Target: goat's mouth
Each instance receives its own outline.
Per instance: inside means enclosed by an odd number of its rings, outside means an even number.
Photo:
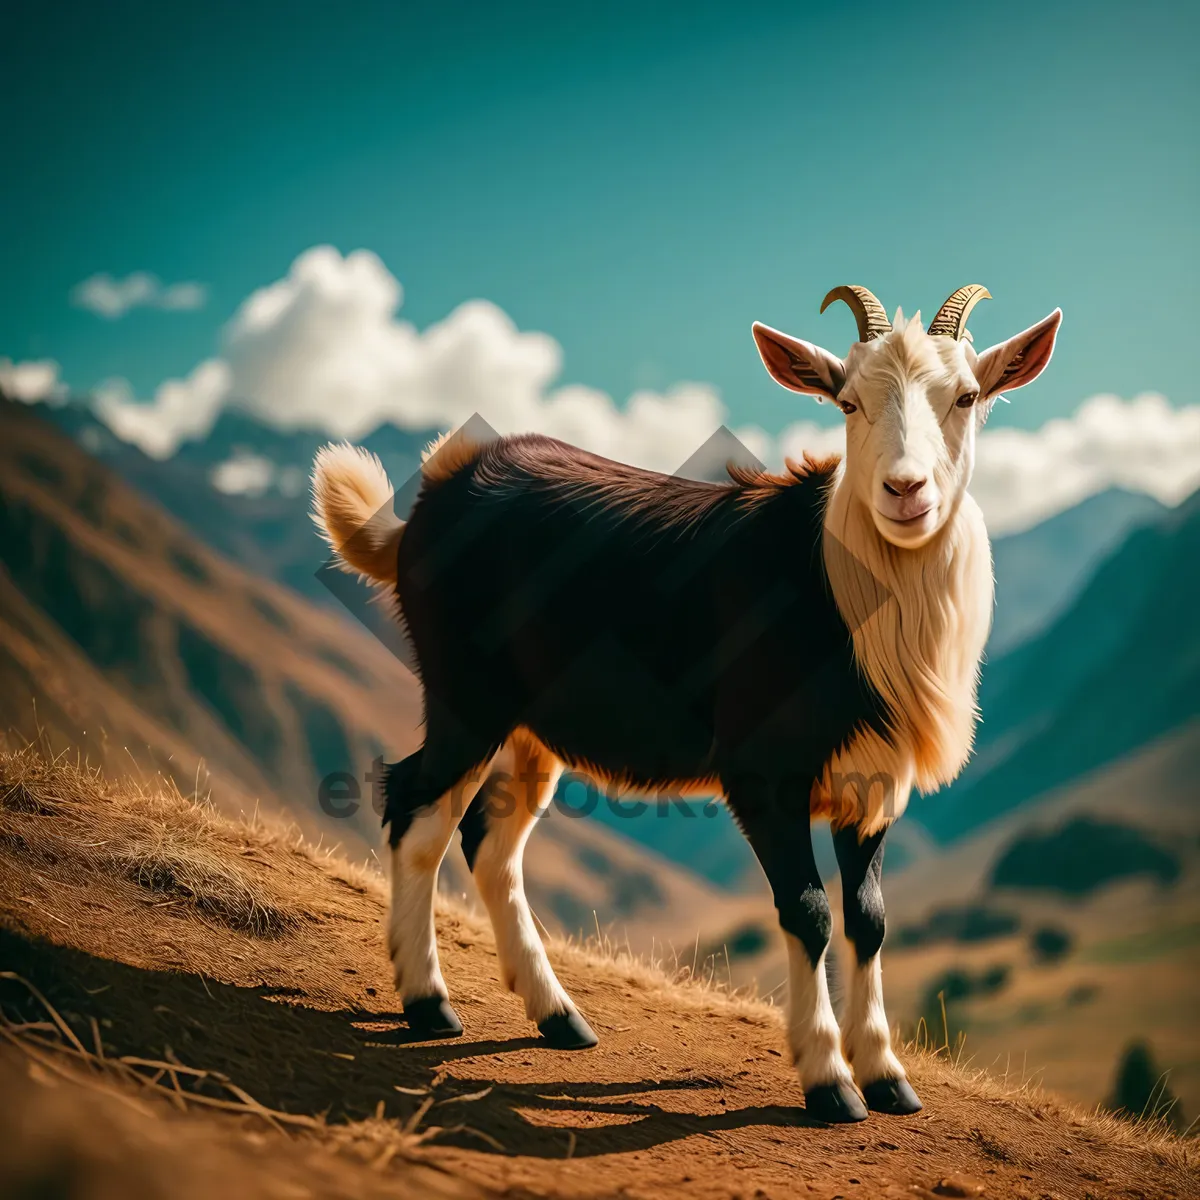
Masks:
[[[892,516],[887,513],[877,509],[880,516],[890,524],[901,527],[916,527],[926,519],[934,510],[937,506],[932,504],[916,513],[902,518]]]
[[[938,504],[935,502],[915,513],[901,517],[889,515],[879,508],[875,510],[877,529],[885,540],[900,548],[911,549],[924,545],[936,532]]]

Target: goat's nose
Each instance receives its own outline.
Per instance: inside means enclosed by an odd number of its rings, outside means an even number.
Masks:
[[[921,490],[927,482],[925,478],[894,477],[884,481],[884,489],[890,494],[897,497],[905,497],[913,495]]]

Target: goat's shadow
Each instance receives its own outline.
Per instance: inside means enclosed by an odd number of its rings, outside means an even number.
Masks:
[[[441,1128],[436,1142],[487,1152],[548,1158],[579,1157],[642,1150],[687,1137],[753,1126],[816,1127],[801,1109],[780,1105],[746,1107],[705,1115],[667,1110],[653,1101],[651,1094],[720,1087],[715,1081],[700,1079],[516,1083],[478,1076],[456,1078],[449,1069],[459,1059],[530,1051],[542,1044],[535,1038],[413,1043],[406,1028],[370,1028],[402,1022],[401,1014],[369,1011],[329,1011],[306,1007],[286,989],[236,987],[196,975],[142,969],[0,930],[0,964],[34,984],[69,1023],[85,1046],[93,1043],[92,1017],[96,1018],[105,1053],[172,1061],[223,1075],[269,1108],[295,1114],[324,1114],[331,1123],[362,1119],[380,1112],[404,1121],[432,1096],[423,1124]],[[0,1006],[15,1020],[46,1020],[45,1012],[21,984],[0,980]],[[624,1119],[610,1123],[570,1123],[552,1114],[601,1114]],[[523,1114],[545,1114],[545,1124]]]

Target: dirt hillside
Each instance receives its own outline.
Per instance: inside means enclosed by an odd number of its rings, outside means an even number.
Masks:
[[[926,1111],[908,1119],[875,1116],[860,1126],[828,1128],[809,1121],[785,1052],[779,1011],[594,947],[553,944],[555,966],[603,1040],[596,1051],[572,1054],[543,1049],[514,998],[500,991],[490,931],[472,914],[447,904],[438,917],[444,971],[468,1032],[457,1042],[411,1044],[392,993],[381,933],[383,882],[278,828],[238,824],[173,795],[117,786],[26,749],[0,758],[0,965],[5,1049],[0,1069],[14,1084],[0,1110],[0,1191],[41,1196],[67,1167],[75,1173],[53,1195],[372,1195],[647,1196],[681,1193],[703,1197],[977,1195],[1043,1197],[1185,1197],[1200,1192],[1187,1144],[972,1073],[928,1053],[907,1054]],[[188,1186],[163,1189],[182,1170]]]

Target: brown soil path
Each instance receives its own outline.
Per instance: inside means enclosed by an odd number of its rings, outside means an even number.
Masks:
[[[411,1044],[396,1013],[382,938],[380,883],[287,839],[158,804],[151,813],[166,840],[129,835],[146,816],[141,799],[92,799],[81,787],[61,802],[45,803],[45,790],[6,787],[0,772],[0,967],[32,981],[83,1038],[95,1016],[106,1055],[135,1054],[222,1072],[261,1103],[290,1113],[325,1114],[333,1125],[383,1116],[441,1130],[421,1150],[430,1162],[462,1180],[517,1196],[724,1197],[974,1195],[1042,1197],[1180,1197],[1200,1195],[1200,1179],[1183,1146],[917,1055],[909,1063],[927,1109],[910,1119],[875,1116],[859,1126],[825,1127],[808,1121],[787,1059],[778,1012],[691,985],[677,985],[640,964],[561,945],[552,953],[564,982],[603,1039],[597,1050],[571,1054],[542,1048],[513,997],[500,991],[490,931],[473,915],[449,909],[438,918],[443,967],[467,1034],[453,1043]],[[0,993],[6,1012],[41,1019],[18,985],[8,982]],[[211,894],[170,855],[182,845],[210,873]]]

